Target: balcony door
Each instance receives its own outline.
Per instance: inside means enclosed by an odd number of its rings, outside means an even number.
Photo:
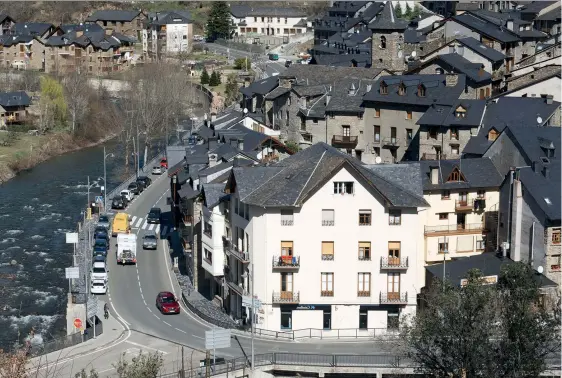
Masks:
[[[281,298],[284,299],[292,300],[293,294],[293,273],[281,273]]]
[[[458,213],[460,214],[457,214],[457,229],[462,230],[466,228],[466,214],[462,213]]]
[[[396,265],[400,265],[400,247],[401,243],[399,242],[389,242],[388,247],[388,264],[392,266]]]
[[[387,294],[389,300],[398,300],[400,297],[400,273],[388,273]]]
[[[281,255],[284,256],[293,256],[293,242],[291,241],[282,241],[281,244]]]
[[[468,193],[466,192],[460,192],[459,195],[459,203],[463,205],[466,205],[468,201]]]

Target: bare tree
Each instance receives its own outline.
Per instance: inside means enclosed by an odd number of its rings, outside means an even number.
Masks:
[[[88,85],[88,80],[86,76],[78,71],[75,71],[65,76],[63,80],[63,84],[66,95],[66,100],[69,113],[70,114],[71,128],[72,133],[74,134],[78,125],[79,127],[88,110],[88,102],[87,91],[89,90]]]
[[[157,352],[145,354],[141,351],[137,356],[133,357],[131,362],[128,362],[125,358],[125,352],[122,356],[118,363],[113,365],[117,372],[119,378],[150,378],[157,377],[163,365],[163,359],[162,354]]]

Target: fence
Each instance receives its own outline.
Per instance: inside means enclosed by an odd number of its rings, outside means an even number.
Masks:
[[[314,329],[310,328],[306,329],[281,331],[275,331],[257,328],[255,330],[255,335],[263,337],[269,337],[277,339],[286,340],[313,339],[329,340],[356,339],[373,339],[378,337],[383,338],[395,338],[399,337],[399,330],[397,329],[378,328],[358,329],[354,328],[348,329]]]
[[[214,42],[219,45],[224,46],[232,50],[236,50],[244,52],[257,53],[261,53],[261,54],[265,53],[266,49],[263,45],[251,44],[240,42],[233,41],[229,41],[222,39],[218,39]],[[269,41],[263,40],[260,37],[260,42],[266,44],[270,44],[267,42],[274,42],[273,40]]]

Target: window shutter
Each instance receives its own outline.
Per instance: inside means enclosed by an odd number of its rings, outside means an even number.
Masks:
[[[322,254],[326,255],[329,254],[333,255],[334,253],[334,243],[332,242],[322,242]]]
[[[281,247],[284,248],[292,248],[293,246],[293,242],[291,241],[282,241],[281,243]]]
[[[388,248],[391,250],[400,250],[401,242],[389,242],[388,244]]]
[[[359,247],[362,248],[370,248],[371,244],[370,242],[359,242]]]

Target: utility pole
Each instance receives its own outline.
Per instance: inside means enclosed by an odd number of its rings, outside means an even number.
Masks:
[[[252,261],[251,268],[251,296],[252,300],[251,301],[251,313],[252,317],[251,322],[251,369],[253,372],[254,368],[254,348],[255,320],[254,294],[254,264]]]
[[[138,123],[136,123],[137,144],[137,148],[136,165],[136,173],[137,179],[139,175],[140,155],[140,146],[139,139]]]
[[[181,349],[182,363],[182,369],[181,378],[185,378],[185,373],[184,356],[184,348],[183,345]]]
[[[210,363],[210,350],[206,350],[206,357],[205,362],[206,368],[205,377],[210,377],[210,372],[211,368]]]

